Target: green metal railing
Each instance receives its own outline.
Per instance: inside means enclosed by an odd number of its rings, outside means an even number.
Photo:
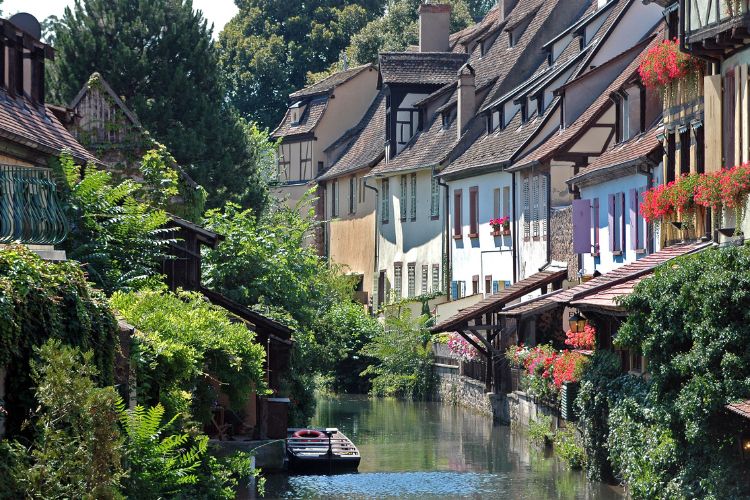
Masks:
[[[68,225],[57,197],[56,186],[49,169],[43,168],[6,165],[0,165],[0,243],[5,244],[15,242],[30,244],[57,244],[64,240],[68,231]]]

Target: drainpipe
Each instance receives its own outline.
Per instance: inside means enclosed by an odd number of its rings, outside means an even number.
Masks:
[[[372,279],[375,280],[374,275],[378,273],[379,251],[379,231],[378,231],[380,203],[379,198],[379,191],[376,187],[368,185],[368,177],[364,177],[364,187],[375,192],[376,201],[375,208],[375,222],[374,226],[375,246],[373,269],[373,275]],[[373,315],[376,308],[376,298],[373,293],[372,302],[372,307]],[[374,291],[374,286],[370,288]],[[377,293],[381,293],[379,289]]]
[[[445,202],[445,209],[443,212],[443,216],[445,221],[443,231],[443,236],[444,248],[443,252],[444,261],[443,268],[445,292],[450,302],[450,277],[449,270],[452,270],[450,255],[450,228],[449,207],[450,199],[449,186],[439,177],[437,177],[437,184],[445,189],[445,194],[444,198]],[[432,173],[433,177],[435,174],[435,170],[433,167]]]
[[[551,220],[551,165],[550,167],[550,175],[547,182],[547,189],[545,194],[544,194],[547,198],[547,212],[545,215],[547,219],[547,239],[546,250],[547,258],[545,264],[539,268],[540,272],[544,270],[551,265]]]

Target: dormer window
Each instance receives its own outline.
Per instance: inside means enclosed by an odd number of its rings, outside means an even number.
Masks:
[[[483,40],[479,43],[480,49],[480,57],[483,57],[487,52],[488,47],[489,45],[487,42],[487,40]]]
[[[497,130],[502,129],[503,125],[503,117],[502,108],[497,108],[492,110],[488,117],[488,133],[491,133]]]
[[[302,119],[306,106],[302,101],[297,101],[290,106],[291,120],[291,126],[298,126]]]
[[[537,109],[537,114],[541,116],[544,112],[545,108],[544,101],[544,94],[542,93],[536,97]]]
[[[445,130],[449,129],[456,115],[455,114],[454,109],[444,111],[441,113],[442,127]]]
[[[521,121],[522,123],[526,123],[527,122],[529,117],[528,114],[528,103],[526,99],[523,99],[520,104],[521,117]]]
[[[508,37],[509,43],[509,48],[511,48],[515,46],[517,42],[517,41],[514,36],[514,32],[513,31],[509,31],[508,33],[509,39]]]

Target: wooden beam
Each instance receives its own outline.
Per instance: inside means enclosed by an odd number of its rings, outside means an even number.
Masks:
[[[501,327],[500,325],[496,324],[479,324],[481,325],[476,325],[464,326],[463,328],[469,329],[480,330],[489,330],[500,329]]]
[[[470,335],[466,334],[463,330],[457,330],[457,332],[479,352],[487,358],[488,358],[488,351],[483,347],[482,347],[473,340]]]

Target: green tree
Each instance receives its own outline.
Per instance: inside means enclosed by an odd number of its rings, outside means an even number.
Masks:
[[[236,0],[240,13],[225,26],[218,39],[221,65],[228,82],[230,100],[243,116],[266,127],[275,127],[286,109],[288,94],[306,85],[306,75],[324,70],[337,60],[341,51],[346,48],[354,34],[382,12],[384,0],[313,0],[306,2],[291,2],[284,0]]]
[[[93,71],[99,71],[139,117],[145,127],[159,141],[167,146],[179,164],[183,165],[193,179],[206,188],[211,196],[208,203],[218,207],[227,199],[258,209],[262,208],[263,197],[255,198],[255,188],[247,185],[247,179],[257,180],[253,171],[254,165],[246,160],[247,146],[246,127],[226,101],[217,52],[212,41],[212,29],[199,11],[194,11],[190,0],[158,0],[133,2],[128,0],[77,0],[71,8],[67,8],[60,20],[52,20],[57,57],[50,73],[52,80],[48,86],[53,100],[70,102]]]

